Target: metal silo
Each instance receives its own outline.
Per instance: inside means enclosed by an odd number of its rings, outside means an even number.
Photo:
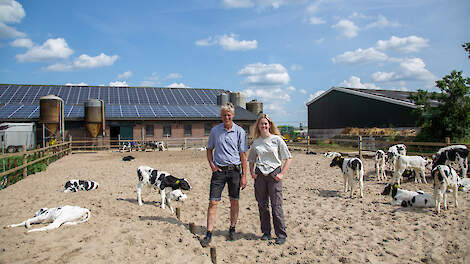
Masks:
[[[262,112],[263,112],[263,103],[258,101],[254,99],[249,102],[246,103],[246,109],[256,115],[257,115]]]
[[[102,127],[103,129],[103,136],[105,128],[104,107],[104,103],[102,100],[94,99],[89,99],[84,103],[85,109],[85,117],[86,125],[87,129],[92,137],[96,138]]]
[[[243,108],[246,108],[246,99],[244,95],[240,92],[231,92],[230,95],[230,101],[235,105],[239,106]]]
[[[222,94],[217,95],[217,105],[222,105],[228,102],[229,100],[229,94],[225,93],[220,93]]]
[[[59,97],[52,95],[48,95],[40,98],[40,114],[39,123],[42,123],[45,130],[43,134],[48,137],[53,136],[55,137],[58,130],[63,134],[64,124],[64,104],[63,100]]]

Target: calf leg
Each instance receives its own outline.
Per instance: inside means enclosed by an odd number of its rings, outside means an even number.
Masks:
[[[346,174],[343,174],[344,184],[344,192],[347,192],[348,188],[348,178]]]
[[[349,174],[349,178],[350,192],[350,197],[354,196],[353,195],[354,179],[353,174]]]
[[[458,208],[458,202],[457,198],[458,194],[458,188],[456,184],[455,188],[453,188],[454,197],[455,201],[455,207]]]
[[[166,193],[165,189],[164,189],[160,191],[161,197],[161,208],[164,209],[165,209],[166,197]]]
[[[137,195],[137,199],[139,206],[142,206],[141,191],[143,186],[143,182],[140,182],[140,180],[136,188]]]
[[[42,231],[46,231],[58,228],[63,223],[60,218],[58,218],[52,223],[47,226],[30,230],[29,229],[28,233],[33,232]]]

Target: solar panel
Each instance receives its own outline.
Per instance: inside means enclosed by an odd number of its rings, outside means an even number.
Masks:
[[[6,105],[1,108],[0,109],[0,118],[9,118],[9,116],[17,110],[17,109],[22,106],[16,105]]]

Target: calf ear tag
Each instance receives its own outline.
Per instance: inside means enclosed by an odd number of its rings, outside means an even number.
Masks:
[[[180,180],[177,180],[175,184],[179,184],[180,182]]]

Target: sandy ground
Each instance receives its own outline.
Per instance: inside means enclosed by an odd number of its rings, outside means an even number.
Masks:
[[[205,235],[206,214],[208,199],[210,171],[204,152],[188,150],[184,151],[115,153],[107,152],[70,155],[50,165],[46,171],[31,176],[5,189],[0,192],[0,226],[21,222],[30,217],[41,207],[55,207],[63,205],[74,205],[90,209],[92,214],[89,222],[71,226],[62,226],[54,231],[27,233],[24,227],[0,228],[0,263],[85,263],[91,260],[95,263],[211,263],[209,248],[202,248],[198,239]],[[229,201],[225,190],[217,212],[217,221],[211,246],[216,247],[217,263],[470,263],[470,193],[459,192],[459,208],[455,208],[453,198],[449,198],[451,208],[437,216],[434,209],[413,209],[391,206],[391,198],[380,195],[384,185],[375,179],[373,161],[365,159],[365,197],[360,199],[357,191],[352,199],[342,191],[343,180],[339,168],[329,168],[330,159],[319,155],[307,155],[298,151],[293,153],[292,166],[284,180],[284,205],[288,235],[286,244],[279,246],[270,241],[261,241],[257,205],[254,198],[253,181],[249,176],[247,188],[241,192],[239,223],[235,241],[226,241],[229,220]],[[136,167],[146,165],[170,172],[175,176],[189,178],[193,188],[188,194],[188,200],[178,204],[181,210],[181,222],[167,209],[161,209],[157,192],[146,187],[143,191],[144,206],[139,207],[136,201]],[[90,179],[100,183],[100,189],[73,193],[61,193],[62,186],[68,179]],[[421,189],[432,193],[432,185],[406,182],[401,187],[411,190]],[[131,162],[125,162],[120,159],[128,154],[137,158]],[[196,226],[196,234],[191,234],[188,225],[192,221]]]

